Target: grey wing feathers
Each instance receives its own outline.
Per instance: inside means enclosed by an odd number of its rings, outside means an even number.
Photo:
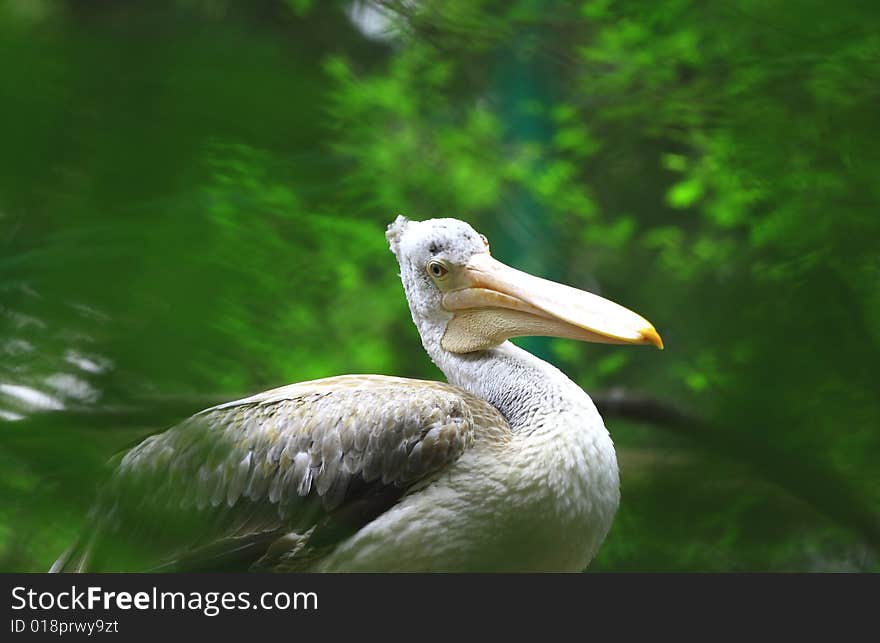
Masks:
[[[156,554],[160,559],[178,559],[202,548],[218,549],[225,553],[263,551],[279,535],[304,534],[335,514],[346,516],[354,530],[380,506],[383,511],[413,484],[455,460],[473,443],[475,431],[471,397],[459,389],[439,383],[378,376],[343,376],[288,386],[206,410],[163,433],[148,438],[124,455],[94,512],[103,543],[130,530],[132,523],[147,522],[171,544],[182,539],[172,523],[181,515],[197,524],[185,534],[186,548]],[[84,547],[55,564],[61,570],[89,567],[82,560],[92,557],[92,547]]]
[[[243,496],[255,501],[267,498],[283,515],[292,500],[315,491],[327,510],[336,508],[343,501],[349,478],[359,476],[367,483],[381,478],[382,484],[406,485],[454,460],[474,441],[473,417],[466,401],[457,390],[430,382],[374,377],[351,381],[355,386],[333,386],[344,377],[287,387],[284,393],[248,399],[203,411],[175,428],[147,439],[124,456],[116,475],[138,475],[138,471],[163,471],[168,473],[162,491],[170,498],[187,489],[180,501],[182,508],[233,505]]]

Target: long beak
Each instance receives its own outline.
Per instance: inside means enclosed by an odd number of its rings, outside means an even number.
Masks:
[[[534,276],[512,268],[494,259],[487,252],[473,256],[465,267],[453,275],[454,282],[443,298],[443,307],[454,314],[442,342],[444,347],[455,352],[469,352],[497,344],[511,337],[540,335],[570,338],[585,341],[619,344],[651,344],[662,350],[662,339],[652,324],[639,315],[617,304],[596,295]]]

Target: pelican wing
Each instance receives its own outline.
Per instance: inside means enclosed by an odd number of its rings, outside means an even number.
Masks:
[[[440,383],[380,376],[343,376],[291,385],[202,411],[169,430],[144,440],[122,457],[93,512],[90,531],[54,564],[53,571],[95,571],[115,569],[158,569],[237,568],[308,569],[309,562],[389,508],[408,490],[458,458],[474,442],[475,422],[485,417],[487,404],[452,386]]]

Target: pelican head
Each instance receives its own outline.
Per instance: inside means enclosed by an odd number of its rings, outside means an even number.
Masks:
[[[491,257],[488,240],[463,221],[447,218],[415,222],[400,216],[388,227],[386,236],[400,266],[400,274],[414,321],[424,336],[425,327],[439,330],[441,348],[454,353],[468,353],[494,347],[513,337],[526,336],[549,336],[612,344],[651,344],[662,349],[664,344],[654,326],[640,315],[597,295],[533,276],[505,265]]]

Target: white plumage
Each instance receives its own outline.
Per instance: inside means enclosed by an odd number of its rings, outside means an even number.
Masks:
[[[612,441],[589,396],[557,369],[505,340],[521,334],[547,334],[584,340],[663,345],[653,327],[639,316],[599,297],[517,272],[490,258],[487,241],[467,224],[450,218],[413,223],[399,216],[386,234],[399,262],[407,298],[426,351],[449,380],[449,384],[373,375],[349,375],[295,384],[208,409],[161,434],[146,439],[122,457],[93,510],[91,529],[54,564],[53,571],[237,569],[296,571],[580,571],[588,565],[609,530],[619,501],[618,467]]]

